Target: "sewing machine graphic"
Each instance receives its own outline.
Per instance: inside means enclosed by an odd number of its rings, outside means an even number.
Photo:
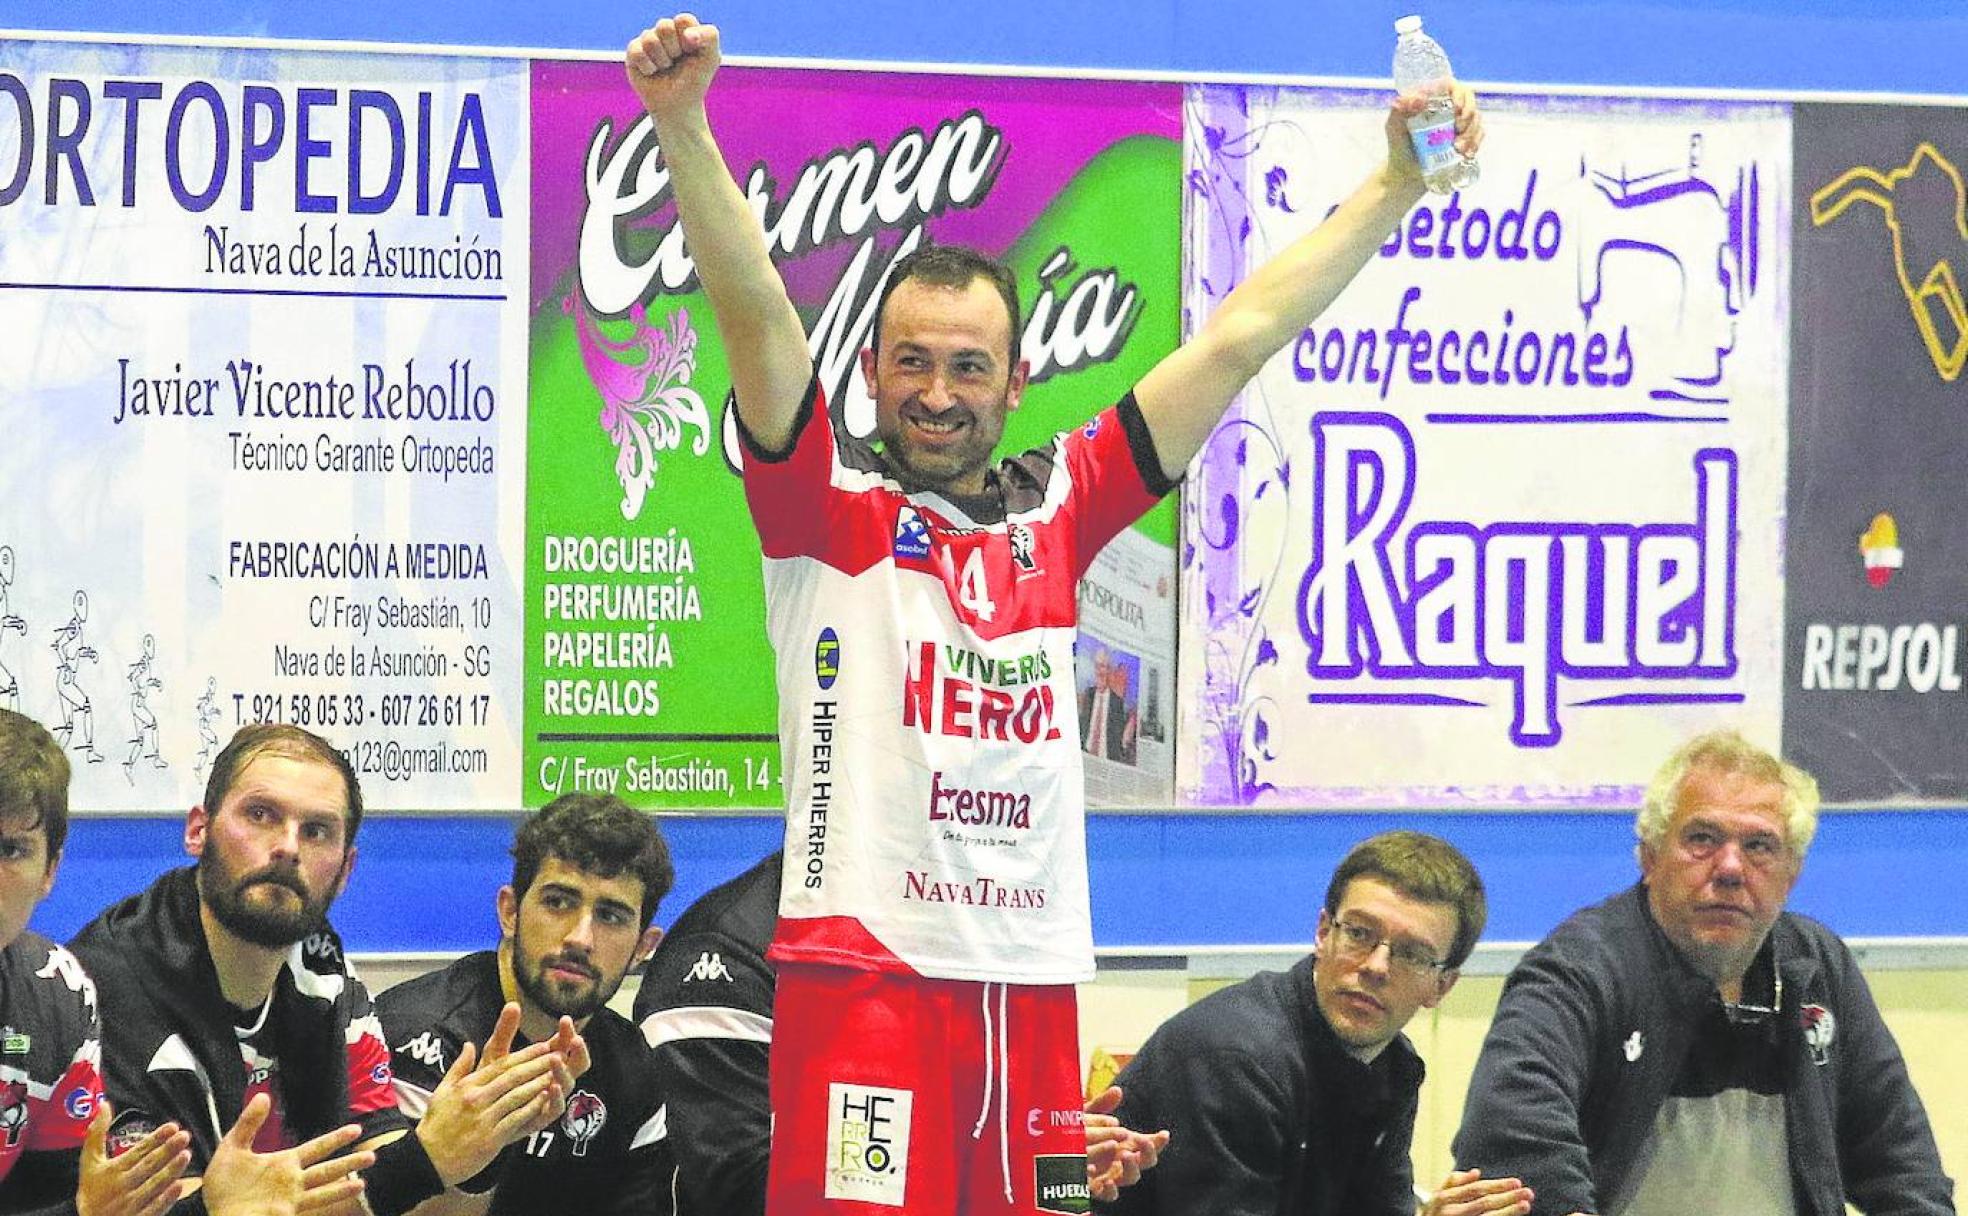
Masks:
[[[1682,366],[1672,370],[1666,385],[1650,391],[1654,399],[1714,403],[1728,400],[1721,386],[1725,361],[1736,346],[1736,318],[1760,285],[1762,269],[1762,182],[1755,163],[1723,171],[1715,181],[1702,171],[1702,134],[1691,134],[1686,165],[1634,175],[1623,164],[1616,173],[1598,169],[1581,160],[1580,173],[1606,205],[1581,207],[1578,302],[1588,322],[1606,301],[1608,279],[1617,279],[1616,267],[1631,275],[1645,274],[1648,265],[1670,267],[1678,286],[1670,316],[1680,350],[1689,352]]]

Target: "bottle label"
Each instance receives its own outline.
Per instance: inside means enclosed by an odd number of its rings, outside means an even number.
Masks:
[[[1454,145],[1456,133],[1453,117],[1446,121],[1412,129],[1410,134],[1422,174],[1426,178],[1453,167],[1460,157]]]

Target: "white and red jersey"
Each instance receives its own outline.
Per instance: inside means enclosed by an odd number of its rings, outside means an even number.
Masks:
[[[1143,420],[1131,397],[1041,447],[999,463],[980,501],[902,490],[869,445],[836,430],[817,386],[810,388],[790,451],[777,459],[746,443],[745,487],[764,552],[768,631],[775,650],[787,812],[784,876],[773,959],[961,979],[1039,984],[1078,982],[1094,974],[1084,838],[1084,797],[1073,666],[1078,582],[1101,547],[1167,491]]]
[[[102,1097],[98,1014],[95,988],[72,953],[32,932],[23,932],[0,953],[0,1183],[4,1181],[24,1153],[78,1150]]]

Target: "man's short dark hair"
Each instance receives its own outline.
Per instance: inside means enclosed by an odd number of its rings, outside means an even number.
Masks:
[[[41,724],[16,712],[0,709],[0,820],[31,819],[26,827],[39,829],[45,835],[47,859],[52,864],[64,847],[68,824],[68,803],[71,766],[59,744]]]
[[[320,736],[297,726],[272,723],[256,723],[241,727],[214,759],[205,790],[203,805],[208,816],[216,816],[223,801],[240,774],[253,759],[270,754],[328,766],[336,770],[343,780],[347,810],[344,849],[352,845],[364,814],[359,782],[346,756]]]
[[[1355,846],[1335,871],[1326,893],[1325,911],[1336,917],[1348,886],[1356,878],[1378,879],[1408,899],[1450,907],[1455,913],[1458,927],[1445,965],[1457,968],[1466,960],[1485,927],[1487,916],[1485,888],[1473,864],[1456,847],[1436,837],[1406,829],[1379,834]]]
[[[923,245],[900,259],[894,264],[880,294],[873,327],[872,347],[878,355],[884,317],[889,298],[902,282],[913,279],[931,286],[959,290],[967,288],[972,281],[982,278],[995,288],[1006,307],[1009,325],[1009,368],[1017,367],[1021,343],[1021,315],[1015,274],[1007,266],[971,248],[955,245]]]
[[[512,886],[516,896],[523,899],[547,857],[555,857],[589,874],[611,879],[626,872],[643,883],[642,923],[647,928],[674,882],[674,871],[668,847],[653,817],[630,807],[617,796],[585,792],[562,795],[533,814],[521,825],[511,851],[514,859]]]

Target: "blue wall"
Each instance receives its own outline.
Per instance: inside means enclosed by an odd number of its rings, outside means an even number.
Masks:
[[[1091,816],[1089,827],[1096,939],[1103,946],[1277,944],[1306,942],[1330,871],[1352,842],[1390,826],[1415,826],[1444,835],[1471,855],[1491,890],[1491,940],[1534,941],[1572,909],[1624,887],[1636,877],[1630,817],[1609,815],[1113,814]],[[355,875],[333,918],[352,948],[363,951],[458,950],[482,947],[494,938],[493,893],[508,876],[512,820],[496,817],[371,817],[363,824]],[[1852,936],[1968,936],[1968,902],[1959,883],[1968,857],[1968,811],[1827,813],[1791,905]],[[75,822],[61,879],[33,922],[41,932],[65,938],[104,905],[181,861],[181,820],[86,819]],[[777,845],[777,818],[664,819],[677,865],[679,887],[657,916],[666,925],[700,892],[741,871]]]
[[[725,29],[727,51],[742,55],[1059,66],[1157,72],[1280,73],[1385,77],[1395,16],[1419,11],[1470,79],[1508,82],[1950,93],[1964,93],[1962,49],[1968,46],[1968,6],[1953,0],[1655,0],[1651,3],[1557,0],[1074,0],[1050,3],[1015,0],[993,7],[908,0],[705,0],[697,9]],[[471,6],[415,0],[291,4],[238,0],[136,4],[83,0],[8,0],[0,9],[0,26],[27,29],[324,39],[619,51],[637,24],[672,10],[655,5],[541,3],[536,0],[484,0]]]
[[[1956,0],[1868,3],[1861,0],[1661,0],[1650,4],[1544,0],[1094,0],[1007,4],[981,19],[975,7],[910,0],[733,0],[701,6],[725,31],[728,52],[750,56],[1033,65],[1159,73],[1276,73],[1384,77],[1395,15],[1419,10],[1467,77],[1485,81],[1747,89],[1963,93],[1968,5]],[[1120,815],[1091,820],[1096,937],[1104,945],[1304,942],[1327,874],[1350,842],[1415,815]],[[82,0],[6,0],[0,19],[6,28],[578,49],[611,55],[660,8],[520,2],[271,4],[225,0],[131,5]],[[356,876],[335,917],[356,950],[463,950],[491,940],[493,891],[504,878],[511,822],[496,818],[377,818],[365,824]],[[1968,810],[1828,815],[1793,903],[1850,935],[1967,935]],[[1492,886],[1492,938],[1534,940],[1568,911],[1632,880],[1630,821],[1626,816],[1454,814],[1418,820],[1466,848]],[[60,886],[35,920],[42,931],[65,937],[104,904],[180,860],[178,819],[78,821]],[[679,891],[658,919],[667,923],[693,895],[735,873],[774,845],[776,819],[666,820],[678,861]]]

